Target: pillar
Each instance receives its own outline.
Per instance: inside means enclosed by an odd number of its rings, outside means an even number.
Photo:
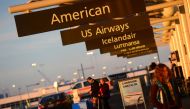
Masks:
[[[181,57],[182,60],[180,60],[183,66],[184,70],[184,72],[183,73],[185,78],[187,79],[188,78],[188,74],[189,68],[188,59],[186,58],[188,58],[185,52],[186,52],[184,46],[184,39],[183,34],[181,30],[181,26],[177,21],[176,23],[176,29],[177,37],[176,37],[178,41],[179,45],[179,50]]]
[[[184,65],[183,61],[184,63],[184,61],[182,57],[181,51],[180,50],[180,46],[178,38],[178,35],[176,31],[177,30],[173,31],[174,44],[176,45],[176,50],[178,51],[180,62],[177,62],[178,67],[179,66],[183,66],[182,67],[183,72],[185,72]]]
[[[188,74],[185,76],[189,77],[190,75],[190,31],[189,33],[190,27],[190,21],[187,18],[186,14],[190,14],[188,13],[187,13],[188,11],[185,13],[184,8],[184,6],[179,6],[179,9],[180,13],[178,14],[179,18],[180,26],[181,26],[181,30],[183,34],[182,34],[184,42],[184,46],[186,58],[185,58],[187,61],[186,65],[187,63],[188,67],[187,65],[188,69],[188,70],[186,74]],[[183,4],[185,5],[185,3]]]

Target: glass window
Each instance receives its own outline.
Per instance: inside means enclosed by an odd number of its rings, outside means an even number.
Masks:
[[[90,86],[90,83],[86,81],[84,83],[85,88],[86,86]]]
[[[76,84],[73,88],[73,89],[77,89],[82,88],[82,84],[80,83]]]
[[[53,102],[55,98],[53,97],[49,97],[47,100],[48,103],[52,103]]]
[[[60,94],[60,99],[64,99],[65,98],[65,94],[63,93]]]
[[[61,99],[61,94],[56,94],[55,99],[57,100]]]

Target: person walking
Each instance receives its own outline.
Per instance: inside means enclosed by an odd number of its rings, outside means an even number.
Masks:
[[[151,104],[158,109],[181,109],[182,106],[181,101],[179,97],[179,93],[175,85],[175,81],[174,81],[172,73],[170,69],[164,64],[158,64],[155,69],[155,72],[153,78],[152,85],[150,91],[151,92],[150,95]]]
[[[98,107],[98,97],[100,86],[99,87],[99,82],[90,77],[88,77],[87,80],[91,85],[91,91],[90,89],[89,93],[91,96],[92,97],[93,109],[97,109]]]
[[[104,79],[100,79],[100,89],[99,94],[100,92],[99,96],[100,100],[100,108],[103,109],[110,109],[109,101],[110,95],[109,85],[107,83],[106,84]]]

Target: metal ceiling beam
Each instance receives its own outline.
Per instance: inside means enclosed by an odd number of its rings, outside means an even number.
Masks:
[[[162,34],[156,35],[155,33],[154,38],[160,38],[165,34]]]
[[[162,19],[162,18],[155,17],[155,18],[149,16],[149,20],[151,21],[155,20]]]
[[[42,8],[50,6],[58,5],[66,3],[78,2],[82,0],[41,0],[43,1],[32,2],[24,4],[14,6],[10,6],[8,9],[9,12],[12,13],[23,12],[28,10],[39,9],[37,8]],[[151,6],[147,6],[146,9],[147,11],[151,11],[164,8],[167,7],[173,6],[176,5],[183,4],[183,1],[181,0],[176,0],[178,1],[173,1],[159,4]]]
[[[167,2],[155,5],[151,6],[147,6],[146,9],[146,11],[151,11],[164,8],[177,5],[183,4],[183,0],[179,0],[175,1]]]
[[[164,33],[160,34],[154,34],[154,38],[160,38],[165,36],[165,37],[169,35],[169,33]]]
[[[161,12],[152,12],[147,14],[150,16],[152,16],[161,14]]]
[[[41,0],[43,1],[32,2],[24,4],[14,6],[10,6],[8,9],[9,12],[12,13],[23,12],[29,10],[37,9],[46,7],[50,6],[61,5],[59,4],[69,3],[81,1],[82,0]]]
[[[173,25],[171,26],[169,26],[157,29],[154,29],[154,32],[157,32],[165,30],[172,29],[176,27]]]
[[[172,16],[174,17],[162,18],[163,19],[154,20],[150,21],[151,25],[155,25],[154,24],[163,22],[168,21],[174,20],[178,19],[178,16]]]

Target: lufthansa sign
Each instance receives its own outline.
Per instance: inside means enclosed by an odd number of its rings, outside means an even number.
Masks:
[[[82,1],[78,3],[72,5],[68,5],[50,9],[34,12],[26,14],[16,15],[15,16],[15,20],[17,28],[18,36],[20,37],[33,34],[50,31],[60,29],[66,28],[79,25],[85,25],[85,24],[97,22],[119,17],[125,17],[129,15],[141,12],[145,12],[145,5],[144,0],[93,0],[91,1]]]

